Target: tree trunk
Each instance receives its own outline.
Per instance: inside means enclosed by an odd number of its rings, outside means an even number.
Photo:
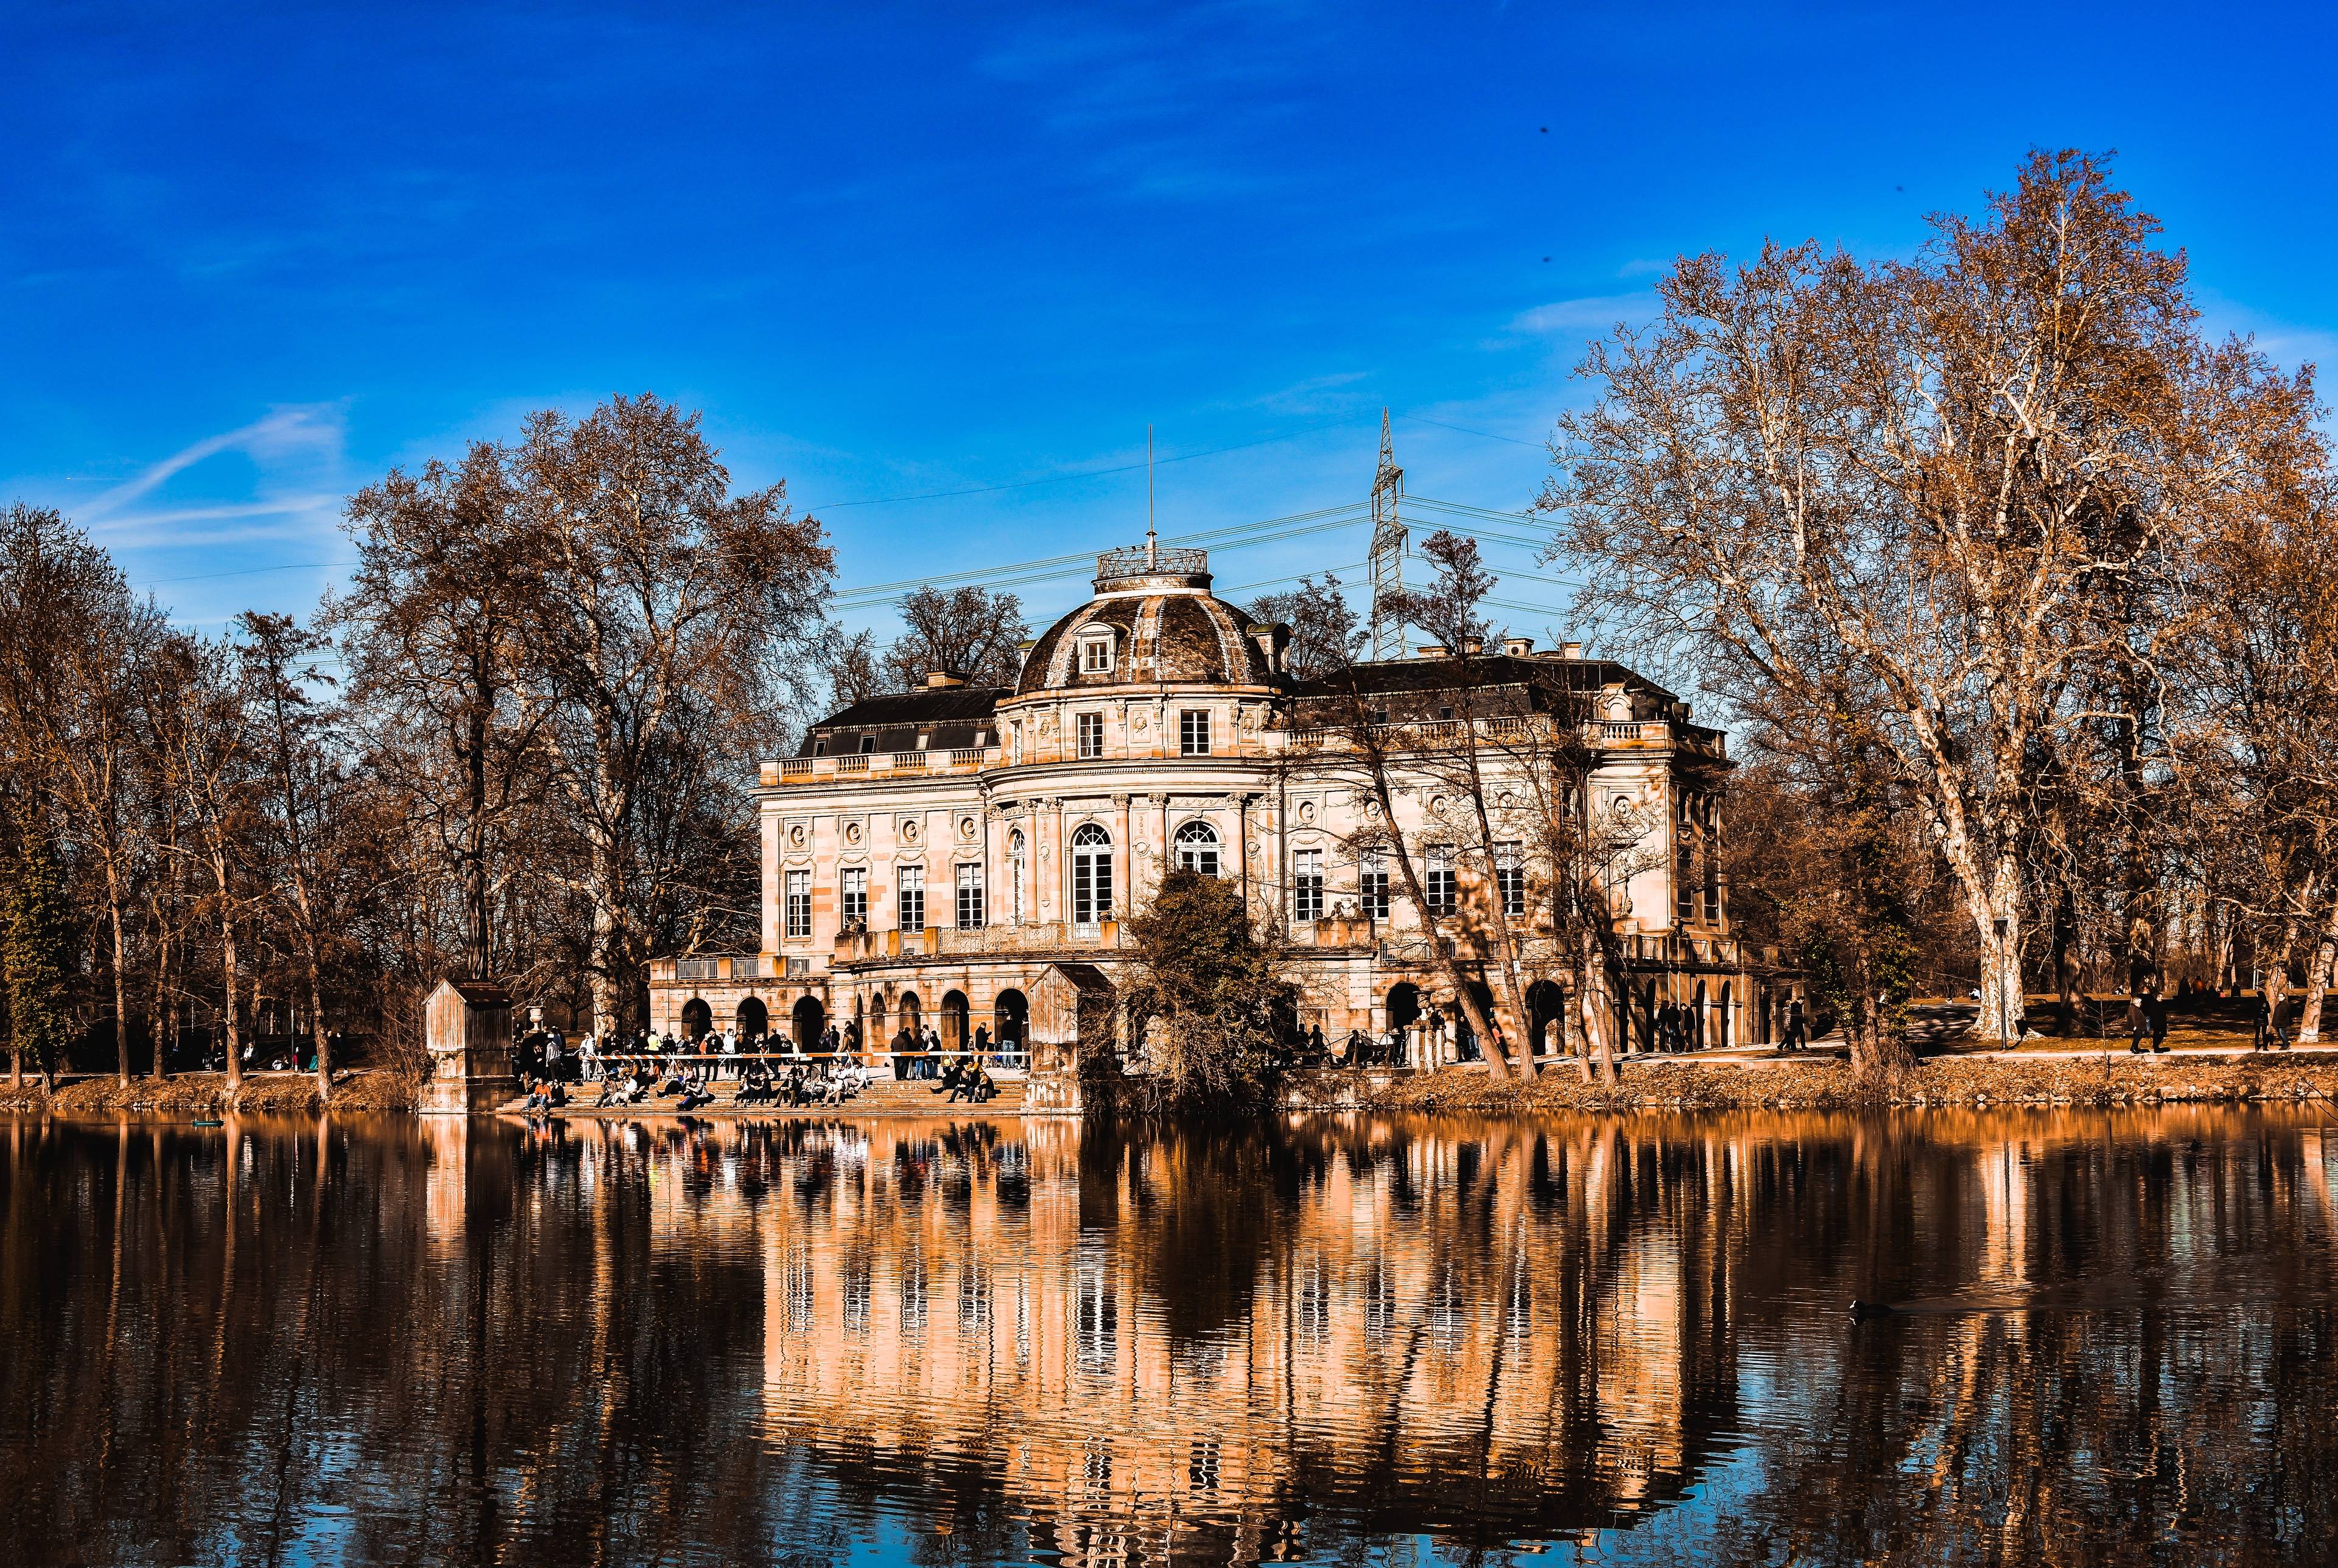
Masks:
[[[231,1101],[241,1091],[242,1081],[237,992],[239,975],[233,915],[230,910],[222,914],[221,926],[224,1005],[223,1014],[226,1045],[226,1078]]]
[[[2020,961],[2020,917],[2019,868],[2010,856],[2000,858],[1992,881],[1991,898],[1976,923],[1981,960],[1979,1014],[1975,1030],[1979,1038],[2011,1044],[2019,1039],[2024,1003]]]
[[[2333,894],[2320,929],[2310,965],[2295,1039],[2299,1044],[2318,1042],[2321,1019],[2333,973],[2333,957],[2338,957],[2338,894]]]
[[[126,1010],[126,950],[118,887],[111,865],[108,868],[110,925],[113,948],[112,975],[117,1043],[117,1074],[119,1083],[126,1088],[131,1077],[128,1034],[129,1021]]]
[[[325,1027],[321,992],[320,964],[313,937],[304,941],[304,956],[310,1011],[309,1025],[315,1054],[319,1102],[329,1102],[331,1087],[329,1049]]]

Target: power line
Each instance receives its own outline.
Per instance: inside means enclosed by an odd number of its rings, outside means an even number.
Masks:
[[[1413,422],[1423,423],[1457,432],[1510,444],[1542,449],[1544,443],[1528,441],[1494,433],[1459,426],[1418,414],[1409,413],[1399,416]]]
[[[945,491],[830,503],[803,508],[808,514],[818,512],[973,495],[1121,475],[1144,469],[1149,465],[1142,462],[1027,480]],[[1157,459],[1156,466],[1191,461],[1283,442],[1345,425],[1342,419],[1240,444]]]

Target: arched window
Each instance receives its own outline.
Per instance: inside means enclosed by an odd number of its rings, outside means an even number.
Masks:
[[[1075,925],[1092,926],[1111,917],[1113,893],[1113,856],[1111,836],[1101,827],[1092,823],[1076,828],[1072,840],[1072,909]]]
[[[1216,831],[1208,822],[1196,820],[1186,824],[1178,830],[1174,838],[1175,860],[1177,867],[1213,877],[1221,875],[1220,841]]]
[[[1011,921],[1019,925],[1025,921],[1026,856],[1026,840],[1023,832],[1018,829],[1009,832],[1007,848],[1007,866],[1008,883],[1007,902]]]

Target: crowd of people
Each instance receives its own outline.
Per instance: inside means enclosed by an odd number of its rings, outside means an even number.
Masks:
[[[830,1025],[809,1049],[781,1033],[748,1034],[727,1029],[692,1038],[646,1031],[601,1039],[587,1032],[572,1045],[557,1027],[536,1027],[515,1034],[511,1053],[530,1113],[546,1112],[570,1105],[569,1085],[598,1084],[595,1110],[671,1102],[671,1109],[686,1113],[713,1103],[717,1082],[737,1082],[736,1104],[797,1108],[841,1105],[862,1093],[877,1075],[862,1059],[860,1024]],[[905,1023],[889,1042],[890,1068],[899,1081],[930,1081],[933,1093],[952,1102],[984,1103],[999,1092],[993,1068],[1008,1055],[994,1046],[987,1026],[977,1026],[967,1050],[951,1051],[930,1026],[920,1031]]]

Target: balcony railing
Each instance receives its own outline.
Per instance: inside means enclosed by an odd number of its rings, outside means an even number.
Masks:
[[[761,955],[701,955],[689,956],[652,960],[650,967],[652,980],[670,980],[679,983],[699,983],[717,981],[746,982],[766,978],[767,969]]]
[[[1723,732],[1694,725],[1675,725],[1665,720],[1592,720],[1582,726],[1582,739],[1595,748],[1666,747],[1717,758],[1724,752]],[[1450,746],[1461,737],[1464,720],[1394,721],[1365,727],[1374,740],[1393,752]],[[1514,743],[1527,736],[1537,720],[1525,716],[1506,714],[1476,720],[1477,733],[1494,741]],[[1343,727],[1297,730],[1292,733],[1292,745],[1297,750],[1340,750],[1351,744],[1351,732]]]
[[[767,788],[805,786],[830,779],[840,775],[864,775],[871,778],[941,773],[971,773],[1002,760],[998,747],[954,749],[936,751],[917,750],[890,753],[850,753],[831,757],[791,758],[762,765],[761,783]]]

